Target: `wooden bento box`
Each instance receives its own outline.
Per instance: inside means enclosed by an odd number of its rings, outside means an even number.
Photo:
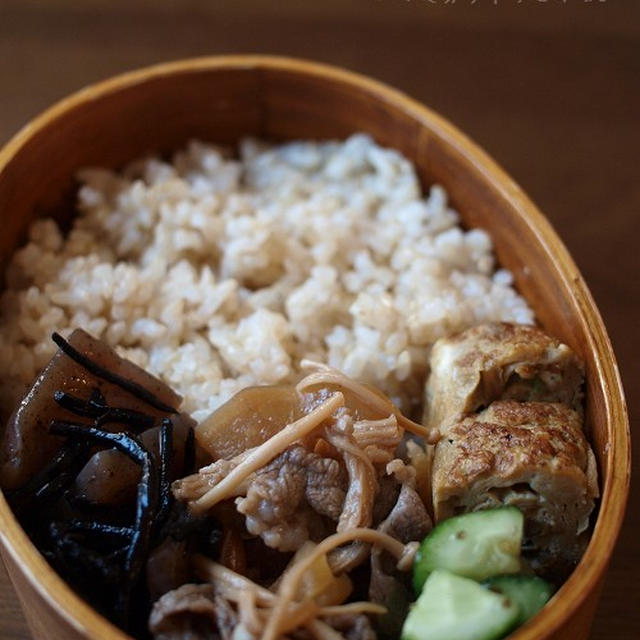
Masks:
[[[398,149],[414,163],[424,184],[442,183],[467,227],[480,227],[491,233],[499,261],[514,274],[517,287],[529,302],[543,327],[572,347],[586,363],[586,426],[599,466],[601,497],[593,537],[581,562],[543,612],[511,636],[515,640],[587,638],[603,580],[624,515],[630,472],[630,443],[626,407],[615,358],[602,319],[575,264],[545,218],[510,177],[476,145],[437,114],[399,92],[360,75],[314,63],[267,56],[221,56],[164,64],[116,77],[74,94],[29,123],[0,151],[0,217],[4,231],[0,237],[0,264],[4,270],[9,256],[24,239],[27,226],[34,217],[45,214],[60,217],[73,209],[76,170],[86,166],[119,166],[151,151],[174,151],[192,137],[231,145],[247,135],[276,140],[342,138],[356,131],[368,132],[381,144]],[[4,499],[0,496],[0,537],[3,557],[35,639],[126,639],[126,635],[98,614],[66,585],[29,541]]]

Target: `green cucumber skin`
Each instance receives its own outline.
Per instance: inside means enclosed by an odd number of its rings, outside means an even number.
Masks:
[[[403,627],[401,640],[497,640],[503,638],[515,628],[520,612],[516,604],[500,594],[492,592],[473,580],[461,577],[444,570],[438,570],[431,573],[420,597],[411,609]]]
[[[507,574],[490,578],[483,583],[489,589],[503,594],[509,598],[519,607],[520,615],[518,622],[518,626],[522,625],[539,612],[550,599],[554,592],[554,587],[548,582],[537,576]]]
[[[414,560],[413,582],[416,595],[420,593],[425,582],[431,572],[439,568],[448,570],[459,575],[480,581],[497,574],[516,573],[520,570],[520,551],[524,520],[522,513],[515,507],[499,507],[452,517],[439,523],[423,541]]]

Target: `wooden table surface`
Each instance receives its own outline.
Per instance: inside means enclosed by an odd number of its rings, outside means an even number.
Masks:
[[[116,73],[160,61],[206,54],[250,52],[285,54],[321,60],[364,72],[398,87],[445,115],[494,156],[544,211],[575,258],[601,310],[615,348],[627,394],[632,425],[640,414],[640,168],[640,2],[619,0],[303,0],[292,2],[169,0],[60,0],[54,1],[0,0],[0,144],[51,102],[87,84]],[[638,638],[640,621],[640,488],[636,482],[592,631],[593,640]],[[10,584],[0,564],[0,638],[26,639],[31,638]]]

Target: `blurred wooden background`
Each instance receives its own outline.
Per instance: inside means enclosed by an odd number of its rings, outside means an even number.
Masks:
[[[572,252],[601,310],[616,349],[631,412],[632,427],[640,412],[640,168],[640,2],[625,0],[293,0],[274,2],[255,0],[0,0],[0,144],[50,103],[83,86],[122,71],[169,59],[220,53],[274,53],[317,59],[363,72],[402,89],[450,119],[498,160],[542,209]],[[640,627],[640,485],[636,484],[593,629],[593,640],[637,638]],[[30,637],[9,582],[0,565],[0,638],[25,639]],[[636,446],[636,469],[640,460]]]

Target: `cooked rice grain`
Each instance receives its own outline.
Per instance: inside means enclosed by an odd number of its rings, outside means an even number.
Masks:
[[[241,142],[238,161],[221,149],[193,141],[169,163],[156,158],[134,162],[120,174],[99,168],[81,171],[77,218],[66,238],[52,219],[40,219],[31,224],[28,243],[15,254],[7,271],[7,287],[1,298],[0,365],[3,375],[0,406],[13,406],[53,353],[52,331],[66,335],[78,326],[118,347],[119,352],[163,379],[185,397],[184,408],[200,420],[243,386],[295,380],[302,357],[327,362],[350,376],[378,385],[408,410],[421,400],[429,347],[438,337],[487,321],[533,322],[532,310],[514,290],[510,273],[495,269],[491,241],[486,231],[460,229],[458,214],[448,206],[445,190],[434,184],[425,198],[411,163],[397,152],[377,146],[368,136],[359,134],[343,142],[296,142],[274,147],[249,139]]]

